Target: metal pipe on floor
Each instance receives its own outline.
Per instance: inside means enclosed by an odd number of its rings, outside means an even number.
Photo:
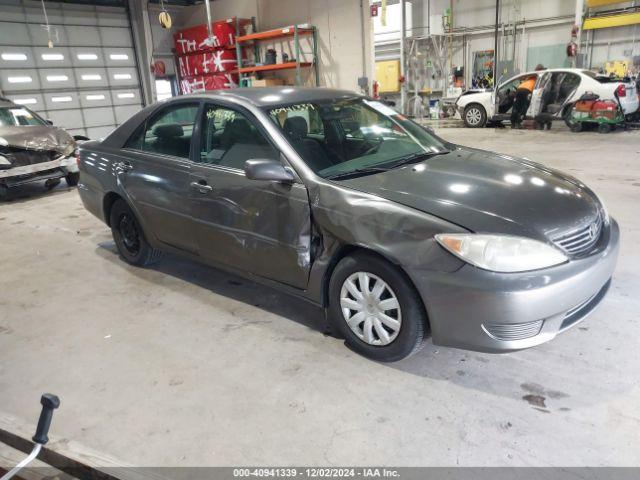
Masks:
[[[401,100],[400,111],[403,115],[405,113],[406,95],[405,60],[406,61],[405,55],[406,29],[406,0],[401,0],[401,25],[400,48],[400,76],[402,80],[400,86]]]

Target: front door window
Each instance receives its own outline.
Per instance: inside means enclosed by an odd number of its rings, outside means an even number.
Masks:
[[[516,90],[521,83],[532,75],[530,74],[525,74],[514,78],[507,82],[499,86],[496,95],[496,100],[497,112],[500,114],[506,114],[510,112],[515,101]]]
[[[220,106],[209,105],[205,107],[203,120],[199,161],[204,164],[217,165],[242,170],[246,161],[250,159],[277,159],[278,155],[276,150],[267,140],[260,130],[240,112]]]

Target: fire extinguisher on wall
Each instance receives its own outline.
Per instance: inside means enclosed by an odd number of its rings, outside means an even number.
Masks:
[[[567,55],[570,59],[574,59],[577,55],[578,51],[577,36],[579,27],[574,25],[571,32],[571,41],[567,44],[566,51]]]

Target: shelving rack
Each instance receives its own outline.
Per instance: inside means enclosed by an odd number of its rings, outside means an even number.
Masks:
[[[306,27],[301,27],[294,25],[261,32],[255,32],[255,18],[252,18],[254,29],[254,33],[236,37],[237,69],[233,70],[232,73],[237,73],[240,79],[239,84],[243,85],[242,79],[250,73],[295,69],[296,73],[296,85],[302,84],[301,69],[306,68],[313,67],[315,75],[315,84],[319,86],[319,74],[317,56],[317,31],[314,26]],[[291,38],[293,40],[295,53],[295,61],[280,63],[256,65],[261,59],[259,42],[263,41],[283,39]],[[313,47],[313,57],[311,62],[305,62],[301,61],[301,53],[300,38],[306,36],[311,36]],[[254,49],[254,65],[243,66],[242,61],[242,47],[253,43]]]

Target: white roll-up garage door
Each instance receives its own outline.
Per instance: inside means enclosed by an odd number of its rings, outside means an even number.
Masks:
[[[45,2],[54,48],[48,48],[49,39],[41,2],[26,0],[0,0],[0,87],[2,95],[27,106],[72,133],[95,139],[103,137],[141,108],[142,104],[136,59],[128,16],[124,7],[111,7]]]

